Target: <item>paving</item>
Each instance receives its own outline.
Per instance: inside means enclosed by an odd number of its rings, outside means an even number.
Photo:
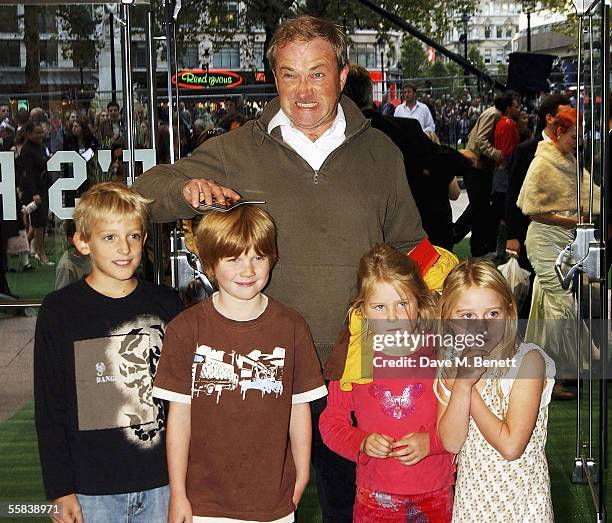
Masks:
[[[4,421],[10,417],[26,404],[33,399],[33,359],[34,333],[36,321],[36,317],[13,317],[9,318],[0,318],[0,381],[1,385],[0,402],[0,423]]]

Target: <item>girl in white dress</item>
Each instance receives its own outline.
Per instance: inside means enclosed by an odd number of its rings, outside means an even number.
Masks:
[[[456,369],[436,381],[436,392],[440,401],[438,428],[440,438],[447,451],[458,454],[456,487],[452,522],[553,522],[549,475],[545,454],[548,408],[554,383],[555,364],[537,345],[520,343],[517,339],[517,309],[512,293],[502,275],[490,263],[472,259],[458,265],[447,277],[439,305],[441,317],[449,331],[456,335],[470,333],[476,336],[475,346],[449,356],[456,362],[455,356],[465,357],[468,364],[457,364]]]

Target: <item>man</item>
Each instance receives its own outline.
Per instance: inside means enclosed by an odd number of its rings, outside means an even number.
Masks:
[[[493,171],[502,159],[502,151],[494,147],[494,130],[504,111],[508,106],[519,103],[519,95],[513,91],[506,91],[495,99],[494,106],[487,109],[480,115],[469,135],[466,149],[475,156],[475,167],[463,177],[470,201],[469,210],[471,214],[472,234],[470,240],[471,256],[480,257],[494,253],[496,246],[496,232],[491,221],[491,199]]]
[[[10,107],[8,104],[4,103],[0,103],[0,123],[5,121],[6,119],[10,125],[11,123],[11,114]]]
[[[394,117],[411,118],[418,120],[424,132],[435,132],[435,125],[430,110],[424,103],[417,101],[417,89],[415,84],[411,83],[405,83],[403,90],[403,98],[404,102],[395,109]]]
[[[110,101],[107,105],[107,112],[108,118],[104,123],[100,122],[100,127],[99,131],[102,139],[102,141],[109,141],[111,146],[114,145],[124,145],[123,140],[123,123],[121,119],[120,107],[116,101]]]
[[[382,131],[397,145],[403,155],[407,178],[422,219],[423,226],[431,243],[449,250],[453,248],[452,227],[452,211],[449,199],[449,186],[457,175],[462,175],[471,168],[471,163],[462,154],[447,146],[436,144],[425,135],[417,121],[410,118],[398,118],[382,115],[373,109],[373,98],[372,81],[366,69],[358,65],[351,64],[343,93],[356,103],[366,118],[371,121],[371,126]]]
[[[393,116],[395,109],[393,105],[389,100],[389,93],[383,93],[379,111],[382,115]]]
[[[506,228],[504,216],[505,212],[505,202],[508,184],[508,165],[513,152],[520,141],[519,130],[517,122],[520,115],[520,103],[515,97],[507,100],[498,107],[502,115],[494,130],[494,147],[502,152],[502,157],[499,165],[495,168],[492,181],[491,207],[492,211],[492,226],[496,239],[496,259],[505,259]]]
[[[265,200],[267,210],[277,222],[279,257],[267,293],[299,311],[309,324],[321,361],[325,361],[342,326],[356,276],[359,257],[377,242],[386,242],[403,251],[408,251],[424,237],[420,218],[407,183],[401,154],[389,139],[371,127],[354,103],[341,95],[348,73],[347,38],[337,26],[324,20],[304,16],[282,22],[272,40],[267,54],[279,95],[268,103],[259,120],[250,121],[240,128],[205,142],[190,156],[173,165],[157,166],[136,180],[136,188],[154,201],[152,208],[153,220],[160,221],[194,217],[200,201],[224,203],[239,196],[229,186],[237,188],[245,199]],[[313,457],[317,471],[318,490],[325,522],[342,523],[351,521],[355,479],[340,465],[319,455],[320,441]],[[313,406],[315,429],[325,401]]]

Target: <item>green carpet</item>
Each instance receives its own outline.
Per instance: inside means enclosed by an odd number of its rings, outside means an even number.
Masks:
[[[573,461],[574,444],[575,402],[553,402],[549,409],[549,425],[547,451],[552,489],[552,496],[556,520],[561,522],[586,521],[595,521],[595,513],[588,488],[582,485],[574,485],[569,482]],[[0,425],[0,501],[24,501],[35,502],[44,500],[33,420],[33,404],[30,403],[8,420]],[[321,518],[314,481],[312,479],[300,506],[297,519],[298,523],[319,523]],[[612,496],[608,493],[607,505],[612,509]],[[39,519],[21,519],[18,521],[46,521]],[[612,477],[608,470],[608,485]]]
[[[25,272],[21,271],[19,264],[19,260],[17,256],[9,256],[9,269],[17,272],[7,272],[7,280],[12,293],[22,299],[34,299],[41,300],[50,292],[54,290],[56,265],[48,266],[39,264],[31,255],[30,260],[33,270]],[[57,263],[66,248],[66,244],[61,235],[57,234],[51,234],[46,236],[45,245],[45,249],[50,261]]]

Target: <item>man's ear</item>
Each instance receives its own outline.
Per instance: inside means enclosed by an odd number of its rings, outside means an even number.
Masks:
[[[73,240],[74,245],[77,250],[83,255],[87,255],[91,252],[89,246],[88,242],[83,234],[79,231],[74,233]]]
[[[341,69],[339,74],[340,76],[340,91],[342,92],[344,89],[347,79],[349,71],[349,65],[347,64]]]

